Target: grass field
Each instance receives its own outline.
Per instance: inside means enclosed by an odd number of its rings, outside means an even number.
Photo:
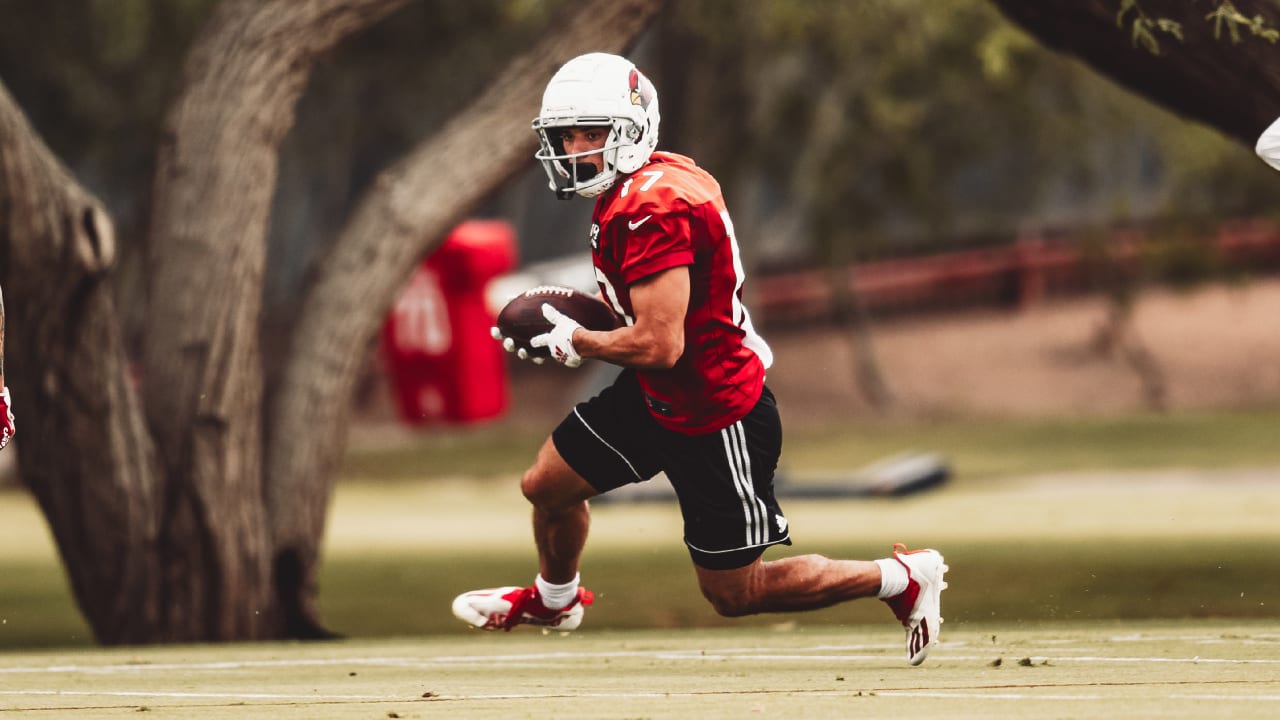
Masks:
[[[901,631],[880,603],[865,601],[815,613],[727,621],[714,615],[697,593],[674,506],[662,503],[597,505],[582,576],[599,595],[581,632],[565,637],[527,632],[492,635],[468,630],[448,614],[452,595],[475,587],[529,582],[534,571],[527,507],[515,488],[515,472],[528,454],[496,449],[502,440],[484,432],[353,454],[333,503],[321,582],[321,607],[328,625],[349,639],[334,643],[96,650],[71,601],[44,523],[25,492],[0,491],[0,717],[116,717],[146,709],[149,717],[217,718],[438,717],[738,717],[784,713],[799,717],[1276,717],[1280,711],[1280,529],[1280,451],[1271,417],[1261,413],[1091,422],[860,429],[854,443],[836,436],[790,438],[788,454],[797,477],[863,463],[908,447],[944,453],[953,463],[955,478],[936,491],[901,499],[783,500],[796,545],[771,554],[814,552],[847,557],[881,557],[895,540],[940,548],[950,562],[943,644],[921,669],[901,663]],[[476,476],[462,477],[462,457],[478,458]],[[537,439],[507,436],[517,450]]]
[[[1230,623],[1200,620],[1174,623],[1059,622],[1020,627],[997,622],[947,629],[943,642],[923,667],[906,667],[897,635],[880,629],[782,626],[766,630],[586,631],[564,636],[522,629],[507,635],[476,632],[464,638],[427,637],[333,643],[8,653],[0,657],[0,714],[24,717],[160,718],[310,718],[706,718],[786,717],[801,718],[1274,718],[1280,707],[1280,636],[1274,623]]]

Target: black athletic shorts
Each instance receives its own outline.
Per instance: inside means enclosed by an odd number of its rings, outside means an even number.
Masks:
[[[650,415],[634,371],[624,369],[612,385],[590,400],[578,404],[551,434],[555,447],[568,464],[602,494],[629,483],[644,482],[664,471],[678,497],[684,523],[684,539],[695,564],[706,569],[735,569],[752,563],[771,544],[791,544],[786,521],[774,497],[773,480],[781,449],[781,425],[774,397],[766,386],[756,406],[741,420],[720,431],[690,436],[661,427]]]

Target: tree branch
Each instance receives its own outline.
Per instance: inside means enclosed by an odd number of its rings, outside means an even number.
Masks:
[[[528,123],[536,115],[542,90],[555,69],[572,57],[588,51],[623,51],[657,13],[665,0],[580,0],[535,48],[512,61],[473,103],[401,161],[378,176],[325,259],[308,294],[295,333],[281,387],[271,409],[267,496],[278,552],[298,554],[306,572],[304,593],[313,593],[315,566],[332,484],[345,444],[348,416],[358,375],[365,366],[382,319],[418,261],[489,194],[529,165],[536,143]]]

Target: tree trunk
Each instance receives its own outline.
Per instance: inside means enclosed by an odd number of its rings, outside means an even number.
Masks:
[[[108,277],[115,253],[112,225],[100,203],[79,187],[43,146],[6,92],[0,94],[0,241],[6,254],[4,286],[10,290],[8,379],[24,412],[19,464],[49,523],[68,572],[73,593],[98,641],[108,644],[277,637],[267,579],[271,536],[266,527],[261,476],[261,379],[256,338],[269,201],[274,190],[276,146],[292,122],[293,104],[318,53],[407,0],[333,0],[305,3],[234,0],[219,7],[187,65],[188,86],[171,115],[158,173],[150,259],[153,280],[145,365],[146,417],[131,377]]]
[[[366,365],[384,315],[419,260],[492,191],[527,167],[537,146],[529,124],[538,111],[543,87],[557,68],[570,58],[588,51],[622,52],[664,5],[664,0],[581,0],[570,5],[567,15],[552,25],[557,30],[507,66],[484,93],[436,134],[375,180],[318,270],[296,327],[281,387],[270,408],[267,499],[275,548],[274,571],[279,602],[294,633],[300,636],[322,633],[315,605],[320,545],[334,478],[346,444],[347,416],[360,372]]]
[[[293,123],[295,104],[318,57],[344,37],[401,6],[406,0],[318,0],[302,4],[288,0],[234,0],[220,4],[188,57],[184,90],[171,111],[158,157],[149,259],[151,281],[144,368],[145,411],[159,450],[163,475],[158,556],[163,593],[160,640],[256,639],[280,635],[269,579],[272,539],[264,506],[262,406],[264,378],[258,335],[271,199],[276,185],[278,146]]]
[[[0,84],[0,249],[3,253],[3,286],[9,294],[6,378],[21,416],[22,438],[16,444],[23,478],[38,500],[62,556],[75,599],[98,640],[107,644],[148,641],[160,610],[159,586],[155,583],[158,504],[157,468],[153,446],[143,424],[139,399],[130,380],[108,272],[115,258],[114,229],[100,202],[75,182],[38,138],[5,89]]]
[[[1221,0],[1194,3],[1187,0],[1140,0],[1135,8],[1120,14],[1122,0],[991,0],[1010,19],[1024,28],[1046,46],[1076,56],[1128,89],[1186,117],[1204,123],[1252,148],[1260,133],[1280,114],[1280,69],[1276,45],[1239,27],[1240,42],[1235,42],[1224,24],[1218,37],[1214,37],[1218,25],[1205,17],[1221,6]],[[1151,31],[1158,44],[1158,56],[1133,39],[1133,22],[1168,20],[1179,22],[1183,40],[1156,28]],[[1232,0],[1233,6],[1246,18],[1261,17],[1270,29],[1280,28],[1280,7],[1265,0]]]
[[[828,268],[828,279],[831,289],[834,321],[845,331],[853,356],[853,378],[864,399],[876,414],[886,415],[893,411],[896,400],[882,371],[875,347],[874,329],[870,314],[856,285],[852,280],[852,263]]]

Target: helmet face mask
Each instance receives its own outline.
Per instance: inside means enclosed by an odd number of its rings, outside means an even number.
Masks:
[[[532,128],[539,137],[540,149],[535,155],[548,175],[550,188],[562,199],[575,194],[585,197],[595,197],[614,185],[618,175],[634,172],[646,163],[656,146],[659,120],[657,95],[649,81],[626,58],[602,53],[593,53],[570,60],[551,79],[544,94],[541,112],[532,122]],[[610,129],[604,147],[574,154],[564,153],[560,130],[572,127],[601,127]],[[602,154],[604,167],[597,172],[592,163],[583,162],[584,157]]]
[[[585,197],[593,197],[607,190],[616,180],[619,150],[623,144],[617,127],[598,118],[582,118],[574,122],[545,126],[540,125],[541,118],[535,119],[533,126],[539,137],[541,146],[535,157],[541,161],[550,182],[550,186],[558,196],[565,197],[576,193]],[[562,130],[567,127],[583,128],[590,127],[608,127],[608,137],[601,148],[574,153],[568,153],[563,149]],[[602,157],[602,167],[598,169],[594,163],[587,162],[586,158],[598,155]]]

